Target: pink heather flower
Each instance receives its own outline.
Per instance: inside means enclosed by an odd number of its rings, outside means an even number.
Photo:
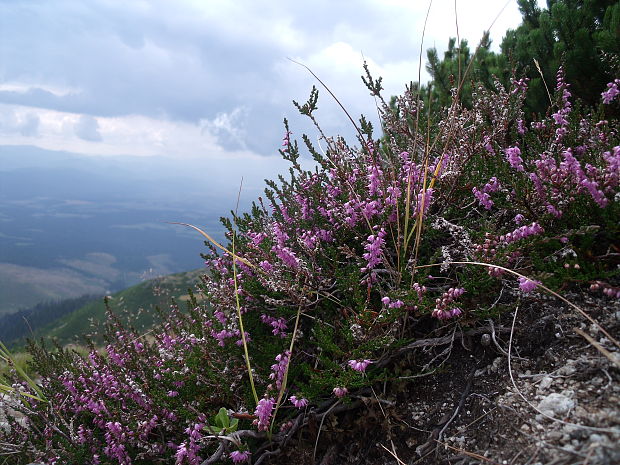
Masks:
[[[267,261],[264,260],[264,261],[259,262],[259,265],[265,272],[269,272],[273,270],[273,266]]]
[[[489,194],[485,192],[478,190],[475,186],[472,190],[472,192],[480,204],[480,205],[484,206],[485,209],[490,210],[494,204],[494,203],[491,199]]]
[[[610,104],[614,100],[615,100],[618,95],[620,95],[620,91],[618,87],[620,84],[620,79],[615,79],[614,81],[607,84],[608,89],[601,93],[602,98],[604,104]]]
[[[421,286],[418,282],[414,283],[412,287],[416,292],[419,300],[421,300],[426,292],[427,290],[425,286]]]
[[[508,161],[512,168],[516,169],[518,171],[524,171],[523,161],[521,157],[521,153],[519,147],[512,147],[505,150],[506,157]]]
[[[178,446],[176,454],[175,455],[176,460],[175,464],[179,464],[183,462],[185,457],[187,457],[188,453],[188,449],[186,443],[182,443]]]
[[[287,349],[285,352],[277,355],[275,359],[277,363],[272,365],[271,368],[272,372],[270,373],[269,378],[275,381],[277,389],[280,389],[285,372],[289,362],[289,357],[290,353]]]
[[[238,451],[238,450],[230,453],[230,457],[234,464],[235,463],[239,463],[246,462],[249,460],[251,453],[248,451]]]
[[[523,215],[521,214],[517,214],[514,219],[514,220],[516,224],[521,224],[524,220],[525,219]]]
[[[395,300],[397,301],[392,302],[389,304],[389,308],[401,308],[404,304],[405,303],[400,300]]]
[[[348,364],[353,370],[360,372],[365,372],[366,369],[370,363],[373,363],[369,360],[350,360],[349,359]]]
[[[436,305],[432,313],[432,316],[441,320],[448,319],[459,315],[463,312],[458,306],[450,309],[447,306],[465,293],[465,288],[450,288],[447,292],[443,293],[442,296],[436,299]]]
[[[296,256],[295,252],[294,252],[287,247],[275,246],[271,249],[285,264],[291,268],[299,268],[299,261]]]
[[[534,290],[540,283],[539,281],[531,280],[527,278],[521,277],[518,278],[520,288],[524,293],[528,293]]]
[[[443,309],[435,308],[432,313],[432,316],[438,319],[442,320],[447,319],[458,316],[462,313],[462,311],[459,307],[455,307],[451,309]]]
[[[305,408],[308,404],[308,400],[304,398],[300,399],[295,396],[291,396],[289,399],[294,406],[299,409]]]
[[[275,335],[280,335],[280,337],[286,337],[286,333],[287,327],[286,319],[282,317],[277,318],[263,314],[260,317],[262,322],[269,325],[273,328],[272,333]]]
[[[495,155],[495,151],[489,137],[487,136],[485,136],[483,143],[485,148],[489,154],[494,155]]]
[[[489,193],[490,192],[497,192],[501,187],[501,185],[496,177],[492,177],[485,185],[483,188],[483,192]]]
[[[383,246],[385,242],[386,231],[382,228],[376,235],[374,234],[367,237],[367,242],[364,246],[366,253],[363,254],[363,258],[367,261],[367,266],[361,269],[362,272],[370,271],[376,267],[381,261],[383,253]]]
[[[568,124],[568,122],[565,117],[562,111],[560,111],[551,115],[557,125],[564,126]]]
[[[333,393],[336,397],[341,398],[347,395],[348,393],[348,389],[345,387],[336,387],[334,388],[333,389]]]
[[[259,402],[255,410],[255,414],[258,418],[257,419],[257,426],[259,431],[264,431],[268,429],[271,417],[275,402],[273,398],[262,398]]]
[[[544,230],[538,223],[534,222],[529,225],[524,225],[505,235],[500,236],[500,241],[506,244],[510,243],[529,237],[529,236],[541,234]]]
[[[386,305],[386,306],[390,304],[390,298],[386,296],[382,298],[381,301],[384,304],[382,305]]]

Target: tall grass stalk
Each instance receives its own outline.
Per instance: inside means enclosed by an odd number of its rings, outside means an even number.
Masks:
[[[301,305],[297,311],[294,329],[292,335],[291,342],[289,348],[289,353],[287,362],[281,384],[281,386],[277,400],[275,409],[274,413],[272,417],[270,428],[270,433],[271,435],[275,422],[276,416],[283,399],[287,384],[289,368],[291,362],[294,345],[296,338],[299,323],[301,314]]]
[[[37,396],[19,391],[18,392],[21,396],[28,397],[41,402],[48,402],[44,394],[40,388],[36,383],[17,362],[6,346],[0,341],[0,359],[15,369],[18,374],[37,394]],[[0,390],[2,391],[11,393],[16,391],[14,388],[8,385],[0,383]]]

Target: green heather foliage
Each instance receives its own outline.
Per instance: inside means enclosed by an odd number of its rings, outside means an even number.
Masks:
[[[127,328],[110,312],[103,349],[92,346],[86,357],[66,349],[32,345],[33,367],[40,376],[41,401],[20,397],[17,392],[36,393],[16,375],[6,405],[26,416],[22,420],[8,412],[10,428],[0,429],[0,443],[10,463],[151,464],[155,463],[202,464],[205,460],[240,463],[287,444],[289,431],[302,423],[307,407],[332,405],[361,389],[398,378],[393,369],[397,349],[428,334],[452,331],[455,324],[472,328],[493,315],[492,307],[501,291],[506,307],[524,293],[535,291],[540,282],[555,289],[568,285],[619,298],[617,250],[620,246],[620,141],[618,120],[602,120],[603,103],[593,107],[575,106],[563,72],[559,69],[551,109],[541,118],[526,124],[523,111],[529,80],[513,78],[507,88],[494,79],[494,89],[473,85],[470,106],[454,102],[430,119],[421,99],[410,89],[389,104],[381,98],[381,83],[367,74],[363,79],[378,101],[383,124],[379,135],[364,118],[359,123],[357,146],[323,135],[322,150],[303,135],[303,146],[293,138],[287,122],[281,155],[290,162],[290,174],[269,182],[265,194],[249,211],[223,220],[230,243],[224,251],[212,243],[206,256],[209,272],[201,280],[205,303],[192,298],[185,313],[173,304],[161,323],[145,336]],[[607,107],[617,106],[618,80],[598,88]],[[319,92],[314,88],[309,101],[296,107],[315,122]],[[306,171],[299,162],[303,150],[315,158],[315,168]],[[501,266],[524,275],[518,279]]]

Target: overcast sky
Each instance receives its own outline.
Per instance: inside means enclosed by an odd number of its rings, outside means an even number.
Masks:
[[[237,161],[276,154],[283,134],[282,119],[288,117],[298,123],[290,100],[304,101],[315,81],[304,69],[288,60],[287,56],[308,65],[334,91],[353,115],[375,113],[374,104],[360,80],[364,56],[375,76],[383,76],[387,95],[400,93],[405,83],[417,79],[419,54],[428,2],[423,0],[291,1],[236,0],[232,1],[198,0],[40,0],[0,0],[0,145],[28,145],[87,154],[188,157]],[[457,0],[459,34],[474,46],[506,4],[490,33],[496,50],[506,30],[521,23],[516,0]],[[423,50],[433,46],[444,51],[450,36],[456,36],[454,0],[433,0]],[[349,131],[345,117],[322,91],[318,116],[330,134]],[[310,130],[308,126],[293,126],[294,134]]]

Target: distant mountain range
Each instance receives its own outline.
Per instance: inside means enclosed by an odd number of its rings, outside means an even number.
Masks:
[[[241,178],[244,177],[240,205],[241,212],[262,192],[265,178],[274,178],[287,166],[274,158],[258,157],[241,160],[213,160],[196,158],[181,160],[159,157],[100,157],[45,150],[28,146],[0,146],[0,316],[46,301],[80,296],[86,294],[108,294],[152,277],[198,268],[204,264],[199,254],[205,250],[201,236],[187,228],[166,223],[173,221],[195,224],[223,241],[223,230],[218,219],[235,209]]]
[[[38,340],[42,338],[48,341],[54,340],[63,345],[83,342],[83,336],[90,335],[96,343],[101,343],[101,333],[97,331],[106,320],[106,312],[103,295],[78,298],[40,304],[33,308],[0,317],[0,341],[11,347],[19,348],[24,346],[27,338]],[[108,297],[110,308],[124,323],[129,323],[139,331],[144,332],[158,320],[157,306],[165,313],[173,299],[183,307],[188,299],[188,289],[192,289],[197,297],[196,286],[205,270],[201,269],[193,271],[174,274],[145,281],[116,293]]]

